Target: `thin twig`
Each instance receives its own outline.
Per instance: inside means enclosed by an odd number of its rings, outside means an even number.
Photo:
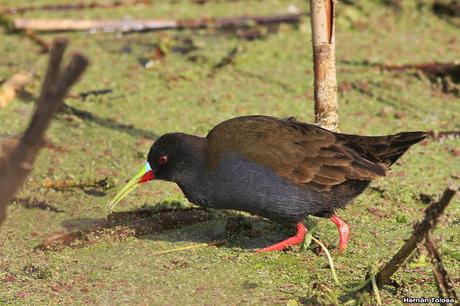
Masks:
[[[341,63],[349,65],[368,67],[373,67],[388,71],[393,71],[397,72],[411,70],[415,71],[419,71],[423,73],[428,76],[432,77],[453,76],[460,75],[460,64],[458,61],[448,62],[426,62],[422,63],[402,64],[387,64],[371,62],[367,61],[350,61],[346,60],[341,62]]]
[[[214,242],[206,243],[194,244],[192,245],[181,247],[159,251],[150,254],[153,255],[161,255],[165,254],[178,252],[188,250],[201,248],[206,247],[215,246],[220,245],[226,243],[226,240],[219,240]]]
[[[392,65],[388,64],[384,65],[379,65],[380,68],[385,70],[392,71],[417,70],[421,72],[428,76],[439,77],[452,75],[460,75],[460,63],[456,62],[448,62],[444,63],[432,62],[428,62],[426,63],[411,64],[397,65]]]
[[[238,47],[233,47],[235,48],[230,49],[226,55],[216,64],[212,67],[210,72],[208,73],[208,77],[213,77],[216,73],[216,72],[225,67],[234,63],[239,50]]]
[[[335,270],[334,264],[330,253],[326,247],[317,239],[312,236],[309,231],[310,237],[307,239],[311,239],[321,247],[325,253],[328,260],[333,279],[338,286],[343,290],[348,293],[352,293],[363,289],[368,287],[369,283],[371,283],[374,292],[377,305],[382,305],[380,294],[376,282],[376,278],[374,273],[371,274],[369,278],[368,278],[360,284],[354,287],[350,288],[343,285],[340,281]],[[305,239],[304,242],[305,245]]]
[[[22,14],[27,12],[36,11],[52,11],[75,10],[89,9],[100,8],[110,8],[126,6],[142,4],[150,4],[153,2],[150,0],[127,0],[125,1],[118,0],[110,2],[87,2],[89,3],[82,2],[78,3],[56,4],[35,5],[29,6],[17,6],[5,7],[1,9],[2,12],[12,14]]]
[[[329,251],[328,250],[321,241],[311,236],[311,239],[321,247],[326,255],[332,275],[333,279],[338,286],[343,290],[346,292],[351,293],[362,289],[366,287],[371,281],[372,277],[368,278],[363,282],[354,287],[347,287],[342,284],[339,279],[335,269],[334,263],[331,256]]]
[[[380,288],[389,282],[392,276],[398,269],[417,246],[426,236],[429,231],[434,229],[440,217],[458,189],[456,186],[449,186],[444,192],[441,198],[438,202],[432,203],[425,211],[425,216],[423,220],[415,224],[413,233],[411,236],[389,262],[377,273],[376,278],[377,286]]]
[[[439,294],[441,298],[452,299],[456,301],[459,301],[448,274],[444,267],[443,263],[434,241],[432,239],[431,234],[427,234],[425,242],[425,247],[431,259],[433,273],[436,281]],[[445,303],[441,303],[441,305],[448,305]]]
[[[434,139],[435,141],[439,141],[441,142],[447,139],[450,140],[458,138],[460,138],[460,130],[455,130],[451,131],[438,131],[440,132],[430,131],[428,132],[429,136],[430,137]]]
[[[0,225],[6,217],[6,207],[31,171],[35,160],[44,143],[44,136],[45,132],[49,126],[54,115],[63,104],[63,100],[70,88],[78,79],[82,75],[88,64],[87,58],[79,54],[73,54],[69,65],[61,70],[61,63],[67,44],[67,40],[63,39],[55,39],[50,52],[50,58],[47,71],[40,96],[38,100],[37,105],[28,127],[16,146],[6,153],[0,162]]]
[[[50,50],[50,45],[43,39],[38,36],[33,30],[27,29],[20,29],[16,28],[14,20],[7,16],[6,16],[0,12],[0,27],[1,25],[5,29],[7,33],[12,34],[18,34],[29,39],[40,47],[42,53],[46,53]]]
[[[46,32],[75,31],[91,31],[114,32],[114,31],[125,32],[154,31],[172,29],[228,28],[246,27],[252,25],[266,25],[284,23],[299,23],[302,14],[285,14],[287,15],[263,16],[244,16],[221,18],[209,18],[195,19],[173,20],[86,20],[64,19],[15,19],[13,26],[16,30],[30,30]]]
[[[106,190],[113,188],[115,184],[114,180],[110,177],[106,177],[101,179],[83,180],[67,179],[57,180],[45,179],[42,184],[42,188],[48,188],[57,190],[61,190],[73,188],[85,189],[88,188],[96,188]]]
[[[25,88],[30,82],[32,78],[32,73],[25,73],[21,72],[15,74],[10,78],[3,83],[0,87],[0,108],[7,106],[7,105],[22,93],[23,93]]]

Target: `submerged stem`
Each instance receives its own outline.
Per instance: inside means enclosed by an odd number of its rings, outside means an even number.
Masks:
[[[362,283],[354,287],[349,288],[343,285],[342,284],[339,279],[336,272],[332,258],[329,251],[328,250],[321,241],[313,237],[310,238],[321,247],[325,253],[328,260],[332,275],[333,278],[336,284],[343,290],[348,293],[356,292],[356,291],[360,290],[365,287],[371,282],[372,282],[372,284],[376,299],[378,305],[381,305],[381,301],[379,291],[376,285],[375,274],[373,274]]]

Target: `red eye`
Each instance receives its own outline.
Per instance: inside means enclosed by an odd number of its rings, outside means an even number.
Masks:
[[[164,163],[168,162],[169,159],[167,155],[160,155],[159,160],[158,158],[158,163],[161,164],[166,164]]]

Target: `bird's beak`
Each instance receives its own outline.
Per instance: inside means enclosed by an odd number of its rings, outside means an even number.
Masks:
[[[131,192],[136,189],[142,184],[149,181],[154,179],[154,173],[150,166],[151,165],[147,162],[137,174],[123,187],[109,203],[107,207],[109,212],[110,213],[117,204]]]

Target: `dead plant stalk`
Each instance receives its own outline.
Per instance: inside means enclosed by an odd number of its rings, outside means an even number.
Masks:
[[[432,238],[432,234],[428,234],[424,244],[427,251],[431,260],[433,273],[437,284],[438,292],[442,298],[446,298],[455,300],[460,302],[453,287],[453,285],[447,272],[443,265],[441,257],[439,253],[436,245]],[[441,305],[448,305],[445,303],[441,303]]]
[[[302,14],[286,14],[284,15],[262,16],[242,16],[222,18],[213,18],[166,20],[87,20],[65,19],[16,19],[13,27],[17,30],[31,30],[41,32],[75,31],[128,32],[136,32],[155,31],[173,29],[188,29],[211,28],[216,29],[245,27],[253,25],[270,25],[284,23],[298,23]]]
[[[67,40],[63,39],[55,39],[52,44],[47,71],[40,95],[34,112],[27,128],[17,145],[4,155],[0,161],[0,225],[6,217],[6,207],[31,171],[36,158],[45,141],[44,136],[46,131],[49,126],[54,115],[63,104],[63,100],[69,91],[70,87],[75,84],[86,68],[88,64],[87,58],[80,54],[74,54],[71,59],[69,65],[61,70],[61,63],[67,44]]]
[[[310,5],[314,62],[314,88],[315,110],[315,122],[323,127],[334,131],[338,131],[338,115],[337,86],[335,60],[335,0],[310,0]]]
[[[439,201],[432,204],[426,208],[424,218],[421,222],[417,222],[414,226],[413,234],[410,237],[393,257],[390,261],[386,263],[382,269],[377,273],[376,278],[377,285],[379,288],[388,283],[393,275],[399,268],[422,240],[426,237],[430,230],[434,229],[439,219],[447,206],[457,191],[459,189],[455,186],[449,186],[444,192]]]

